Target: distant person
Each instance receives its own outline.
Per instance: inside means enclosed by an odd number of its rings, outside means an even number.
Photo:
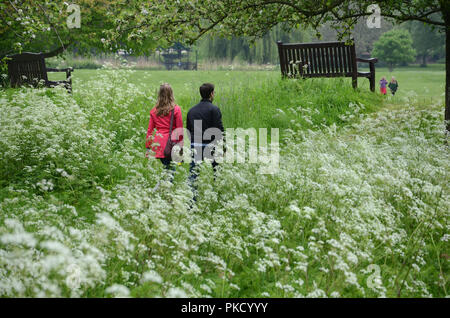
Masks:
[[[387,91],[386,86],[388,83],[386,79],[384,78],[386,77],[382,77],[380,81],[380,90],[381,94],[386,95]]]
[[[391,80],[388,86],[389,87],[392,94],[394,96],[398,88],[398,83],[394,76],[392,76]]]
[[[201,101],[190,109],[187,115],[186,123],[186,127],[190,134],[191,138],[191,148],[193,151],[193,159],[191,162],[189,179],[192,186],[195,188],[193,184],[198,174],[194,171],[196,164],[197,164],[206,158],[212,160],[212,165],[215,171],[218,164],[213,158],[214,150],[213,148],[217,141],[222,139],[224,130],[221,111],[218,107],[212,104],[214,97],[214,85],[210,83],[204,83],[200,88]],[[195,194],[194,196],[194,202],[196,199]],[[204,134],[206,130],[208,134]]]
[[[170,124],[173,112],[172,127],[172,131],[178,128],[183,128],[183,125],[181,108],[175,104],[172,87],[169,84],[165,83],[160,86],[157,101],[155,107],[151,109],[146,141],[146,149],[147,147],[146,158],[151,149],[155,154],[155,158],[158,158],[167,169],[171,169],[171,158],[166,158],[164,152],[169,136]],[[183,140],[183,134],[178,132],[172,134],[172,140],[176,143],[181,143]]]

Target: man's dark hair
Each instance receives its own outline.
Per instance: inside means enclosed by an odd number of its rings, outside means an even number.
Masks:
[[[210,83],[205,83],[201,85],[200,89],[200,93],[203,99],[209,99],[211,95],[211,94],[214,90],[214,85]]]

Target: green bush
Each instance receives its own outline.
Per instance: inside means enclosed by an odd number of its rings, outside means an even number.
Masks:
[[[60,186],[64,187],[94,181],[95,177],[101,170],[97,170],[101,161],[106,160],[111,148],[110,138],[103,129],[94,130],[89,128],[89,120],[83,110],[68,96],[64,88],[57,88],[51,90],[21,89],[7,101],[4,98],[0,104],[0,146],[2,150],[0,154],[0,187],[13,183],[24,183],[34,186],[38,190],[52,190]]]

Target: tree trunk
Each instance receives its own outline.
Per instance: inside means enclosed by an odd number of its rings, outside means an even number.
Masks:
[[[447,134],[450,134],[450,2],[447,0],[441,0],[440,3],[442,14],[443,19],[445,23],[446,47],[446,76],[445,97],[445,115]]]
[[[427,67],[427,56],[428,55],[424,54],[422,56],[422,62],[421,67]]]
[[[447,16],[446,23],[446,31],[445,29],[446,35],[446,81],[445,102],[445,119],[447,122],[446,129],[447,127],[447,132],[450,133],[450,29],[449,25],[450,21],[449,22],[450,18],[449,16]]]
[[[392,74],[394,67],[393,63],[389,63],[388,66],[389,72],[391,72]]]

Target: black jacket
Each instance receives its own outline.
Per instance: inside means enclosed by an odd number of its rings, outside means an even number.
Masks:
[[[211,101],[207,99],[202,99],[201,102],[190,109],[187,115],[186,126],[191,135],[191,143],[200,143],[207,144],[217,139],[221,139],[221,136],[213,136],[212,139],[203,139],[205,130],[209,128],[218,128],[222,133],[222,137],[224,130],[222,120],[222,115],[220,110],[217,106],[213,105]],[[196,125],[198,125],[197,129],[194,129],[194,120],[201,120],[201,129],[198,121]],[[198,136],[195,139],[195,133]]]

